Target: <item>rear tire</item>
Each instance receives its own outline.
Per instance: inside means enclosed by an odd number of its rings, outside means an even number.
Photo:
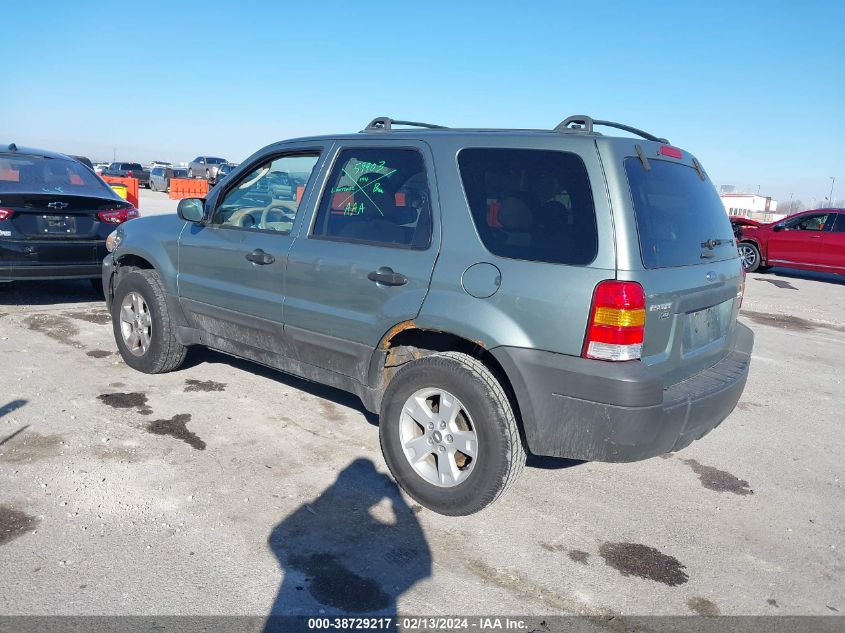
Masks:
[[[758,248],[753,242],[741,242],[738,247],[738,249],[742,265],[746,273],[752,273],[758,270],[760,267],[761,256]]]
[[[380,414],[380,441],[385,460],[396,481],[412,498],[427,508],[444,515],[463,516],[478,512],[499,498],[517,479],[525,463],[526,455],[512,406],[502,387],[488,368],[478,360],[461,353],[445,351],[407,363],[398,370],[385,391]]]
[[[168,311],[164,289],[158,274],[155,270],[134,270],[125,275],[116,286],[111,312],[114,334],[118,349],[125,362],[131,367],[139,371],[150,374],[165,373],[177,369],[183,362],[188,349],[178,341],[175,328]]]

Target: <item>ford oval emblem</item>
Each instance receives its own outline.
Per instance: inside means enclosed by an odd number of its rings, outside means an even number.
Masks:
[[[716,273],[712,271],[711,271],[706,274],[706,279],[708,282],[712,282],[716,281],[717,277]]]

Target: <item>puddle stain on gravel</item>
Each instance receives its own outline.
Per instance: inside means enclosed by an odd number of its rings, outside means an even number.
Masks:
[[[587,565],[590,554],[581,550],[573,549],[568,552],[569,558],[574,562],[582,564]]]
[[[43,435],[33,432],[29,432],[17,436],[0,448],[0,462],[11,463],[30,463],[61,455],[65,447],[63,435]]]
[[[29,329],[43,334],[61,343],[78,349],[84,346],[74,338],[79,334],[79,328],[66,317],[52,314],[35,314],[24,319],[24,322]]]
[[[634,576],[662,583],[671,586],[676,586],[686,583],[689,579],[688,575],[684,572],[685,566],[673,557],[662,553],[657,549],[641,544],[624,542],[620,543],[603,543],[600,548],[599,553],[608,565],[620,572],[624,576]]]
[[[63,315],[73,319],[80,320],[99,325],[105,325],[111,323],[111,318],[108,312],[103,311],[84,312],[81,311],[77,312],[64,312]]]
[[[812,321],[791,315],[781,314],[775,314],[760,312],[743,310],[740,316],[744,316],[755,322],[760,324],[792,331],[804,332],[820,328],[824,328],[835,331],[845,332],[845,326],[822,322],[818,322]]]
[[[139,392],[125,393],[117,392],[119,393],[102,394],[97,397],[103,403],[111,407],[118,409],[129,409],[136,408],[139,414],[144,415],[150,415],[153,411],[147,404],[147,398],[146,394]]]
[[[0,545],[3,545],[28,532],[32,531],[38,524],[38,520],[34,517],[14,508],[4,505],[0,505]]]
[[[683,463],[687,464],[699,477],[702,484],[705,488],[719,492],[728,492],[742,496],[753,494],[753,490],[749,488],[749,483],[727,472],[719,470],[715,468],[703,465],[693,459],[682,459]]]
[[[375,580],[360,576],[343,566],[332,556],[328,554],[294,555],[289,561],[290,565],[304,573],[311,578],[307,589],[319,603],[349,612],[356,613],[377,611],[389,607],[392,603],[392,599]]]
[[[104,358],[112,355],[112,352],[104,350],[93,350],[86,352],[87,356],[95,358]]]
[[[339,407],[330,401],[320,399],[318,403],[326,419],[332,422],[341,422],[343,419],[343,413]]]
[[[779,608],[779,606],[776,600],[774,599],[767,599],[767,604],[776,608]]]
[[[159,435],[169,435],[177,439],[183,440],[193,448],[197,450],[205,450],[207,444],[199,438],[196,434],[188,430],[186,425],[191,419],[191,414],[178,414],[169,419],[163,419],[150,422],[146,427],[148,432]]]
[[[696,596],[688,599],[686,603],[689,609],[699,615],[712,617],[720,615],[720,609],[715,603],[705,598]]]
[[[212,380],[203,381],[192,379],[187,379],[185,382],[184,392],[219,392],[224,391],[227,385],[226,383],[217,382]]]

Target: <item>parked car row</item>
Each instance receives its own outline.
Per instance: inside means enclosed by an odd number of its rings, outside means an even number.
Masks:
[[[205,156],[198,156],[188,163],[187,171],[189,178],[204,178],[210,181],[214,181],[221,166],[229,163],[226,159],[217,157]]]
[[[128,178],[136,178],[139,182],[139,186],[150,188],[150,171],[142,167],[140,163],[120,162],[112,162],[108,168],[102,171],[101,175],[106,176]]]
[[[761,223],[747,218],[731,217],[731,222],[738,240],[738,247],[742,263],[746,272],[764,271],[774,266],[830,273],[845,274],[845,209],[829,208],[804,211],[775,222]]]
[[[183,168],[174,168],[167,166],[157,166],[152,168],[150,175],[150,190],[157,191],[168,192],[170,188],[170,180],[173,178],[187,178],[187,169]]]

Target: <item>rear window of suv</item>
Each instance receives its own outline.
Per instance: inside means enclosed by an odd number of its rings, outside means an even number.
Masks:
[[[595,211],[589,178],[583,160],[575,153],[547,150],[492,148],[468,148],[459,152],[458,161],[464,188],[475,226],[484,245],[494,255],[514,259],[585,266],[595,259],[598,243]]]
[[[714,187],[709,181],[701,179],[695,169],[683,164],[653,159],[649,161],[650,170],[646,170],[639,158],[626,158],[624,163],[635,213],[642,260],[645,268],[652,269],[694,265],[738,257],[733,231],[725,209]]]

